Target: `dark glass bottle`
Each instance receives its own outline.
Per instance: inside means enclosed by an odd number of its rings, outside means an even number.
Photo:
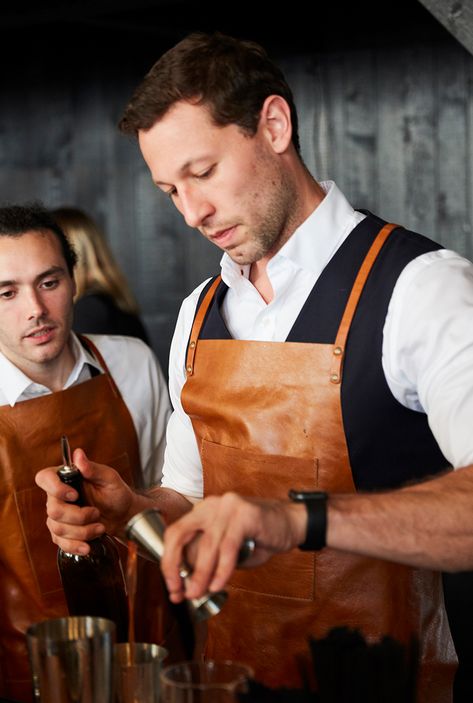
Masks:
[[[87,615],[107,618],[115,622],[117,629],[117,641],[125,643],[128,639],[128,604],[124,577],[118,549],[113,539],[105,534],[89,542],[90,550],[89,555],[78,555],[68,553],[59,548],[57,560],[59,570],[68,608],[70,615]],[[74,503],[82,507],[85,503],[82,487],[82,476],[79,470],[72,464],[58,470],[59,478],[78,492],[79,498]]]

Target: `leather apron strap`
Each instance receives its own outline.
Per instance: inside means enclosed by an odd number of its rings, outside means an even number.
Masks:
[[[189,377],[193,372],[193,366],[195,354],[201,328],[205,318],[206,314],[214,296],[216,290],[222,279],[220,275],[215,278],[215,279],[206,294],[199,308],[195,317],[190,336],[187,353],[186,364],[186,372]]]

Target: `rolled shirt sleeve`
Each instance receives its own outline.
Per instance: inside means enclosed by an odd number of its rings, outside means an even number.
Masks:
[[[451,250],[441,250],[422,255],[408,264],[400,276],[393,292],[384,329],[383,354],[383,366],[388,384],[395,397],[408,408],[427,413],[429,425],[444,455],[455,468],[473,464],[473,434],[471,428],[473,413],[473,264]]]

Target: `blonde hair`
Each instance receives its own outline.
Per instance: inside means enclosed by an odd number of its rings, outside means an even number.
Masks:
[[[96,223],[84,212],[74,207],[61,207],[52,211],[53,217],[68,238],[77,254],[78,258],[74,273],[77,289],[76,300],[89,293],[103,293],[109,295],[123,312],[138,314],[139,310],[136,300],[127,283],[124,275],[117,264],[103,233]]]

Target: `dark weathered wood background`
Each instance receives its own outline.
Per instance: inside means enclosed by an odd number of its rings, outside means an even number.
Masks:
[[[119,135],[115,125],[132,90],[162,50],[148,45],[146,55],[140,55],[138,44],[99,57],[85,45],[73,63],[67,55],[67,38],[56,47],[49,34],[24,56],[25,46],[19,39],[2,58],[0,129],[0,192],[2,201],[43,200],[49,207],[71,204],[84,208],[101,222],[138,298],[157,354],[165,368],[170,340],[180,301],[194,286],[217,269],[220,253],[184,224],[169,202],[156,192],[135,143]],[[359,45],[352,41],[347,48],[324,46],[322,51],[280,47],[273,53],[286,72],[299,106],[303,156],[318,179],[334,178],[355,206],[368,208],[387,219],[397,221],[434,238],[469,257],[473,255],[472,225],[473,221],[473,58],[446,31],[433,41]]]

